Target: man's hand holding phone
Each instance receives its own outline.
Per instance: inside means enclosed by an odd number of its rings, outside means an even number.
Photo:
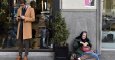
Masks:
[[[21,19],[25,19],[25,16],[20,16]]]
[[[26,16],[18,16],[18,19],[23,19],[24,21],[25,17]]]

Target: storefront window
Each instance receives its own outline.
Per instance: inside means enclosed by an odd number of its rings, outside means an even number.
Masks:
[[[115,49],[115,45],[114,47],[115,43],[115,0],[103,0],[103,4],[102,17],[102,48],[107,49]]]
[[[46,48],[49,49],[50,47],[50,41],[51,33],[50,35],[51,31],[50,33],[51,28],[50,23],[51,23],[51,19],[50,17],[52,13],[52,0],[25,0],[28,2],[26,3],[32,6],[35,10],[35,15],[36,19],[34,23],[33,21],[32,28],[32,38],[30,42],[30,48],[35,49],[45,48],[46,50]],[[17,10],[19,7],[19,0],[0,0],[0,48],[3,49],[16,49],[17,47],[17,41],[16,37],[17,31],[17,23],[16,18]],[[31,4],[30,3],[31,1]]]

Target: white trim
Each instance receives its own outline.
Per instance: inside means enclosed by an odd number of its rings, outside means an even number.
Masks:
[[[85,11],[89,12],[90,10],[90,12],[93,11],[93,12],[97,10],[95,9],[62,9],[62,11],[67,12],[72,12],[81,11]]]
[[[115,49],[106,49],[102,48],[101,51],[115,51]]]
[[[60,6],[61,11],[62,9],[62,0],[60,0],[60,4],[59,2]]]
[[[101,55],[102,45],[102,13],[103,5],[102,1],[104,0],[98,0],[100,3],[100,42],[99,40],[100,44],[100,53]]]
[[[96,35],[97,33],[96,38],[96,48],[99,54],[101,54],[101,42],[102,44],[101,39],[102,33],[101,35],[102,31],[102,17],[100,16],[102,16],[101,12],[101,8],[102,4],[101,6],[101,0],[97,0],[96,2],[97,6],[96,5],[97,10],[96,13],[97,11],[96,17],[97,15],[96,19],[97,17],[96,21],[97,19],[96,23],[97,21],[96,28],[96,33],[97,31]]]

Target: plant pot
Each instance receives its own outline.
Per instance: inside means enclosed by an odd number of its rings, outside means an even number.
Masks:
[[[68,47],[55,47],[54,51],[55,53],[55,60],[68,60]]]

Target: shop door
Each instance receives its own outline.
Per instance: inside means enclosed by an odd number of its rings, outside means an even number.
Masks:
[[[115,45],[114,47],[115,43],[115,0],[103,0],[102,3],[103,3],[102,14],[102,44],[101,48],[104,49],[115,49]]]

